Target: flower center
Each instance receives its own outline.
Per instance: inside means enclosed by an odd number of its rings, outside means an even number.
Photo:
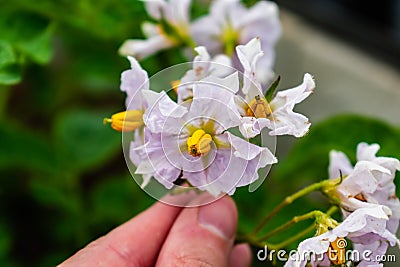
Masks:
[[[178,88],[181,82],[181,80],[173,80],[175,81],[171,81],[170,83],[172,87],[172,88],[177,95],[178,93]]]
[[[252,117],[261,118],[268,118],[271,116],[272,112],[272,111],[266,100],[258,95],[248,104],[248,108],[246,114],[247,115]]]
[[[111,119],[106,117],[103,121],[105,125],[106,124],[110,123],[112,128],[115,130],[122,132],[130,132],[135,130],[144,125],[143,120],[143,112],[139,110],[127,110],[129,111],[120,112],[112,115]]]
[[[208,153],[211,149],[211,145],[212,139],[211,135],[206,133],[203,129],[199,129],[194,132],[192,136],[187,139],[188,153],[194,157],[198,157],[203,155],[207,155]]]
[[[235,49],[235,47],[239,38],[239,34],[238,31],[233,28],[232,25],[228,24],[223,31],[221,38],[224,45],[225,53],[226,54],[229,56],[230,56],[234,53]]]
[[[367,201],[363,194],[361,193],[358,194],[353,197],[358,200],[363,202],[367,202]]]
[[[347,244],[346,240],[342,237],[338,237],[332,242],[330,242],[327,253],[328,253],[328,257],[332,264],[336,265],[340,265],[345,263],[346,261],[346,256],[345,249],[347,245]]]

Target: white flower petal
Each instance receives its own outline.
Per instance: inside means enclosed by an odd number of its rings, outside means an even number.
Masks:
[[[164,91],[157,93],[153,91],[147,90],[142,92],[148,104],[146,111],[143,116],[144,123],[149,130],[154,133],[159,133],[164,132],[171,133],[178,133],[182,126],[181,120],[188,112],[187,108],[172,101]]]
[[[225,130],[239,125],[239,115],[234,104],[234,95],[230,88],[223,87],[219,84],[204,82],[203,81],[193,85],[193,95],[194,97],[190,109],[190,116],[194,118],[199,116],[199,114],[205,118],[209,118],[215,121],[215,125],[218,129],[215,133],[220,133]]]
[[[149,107],[151,107],[155,105],[160,97],[160,93],[158,93],[154,91],[150,90],[145,90],[147,91],[142,91],[143,98],[145,99]]]
[[[345,176],[350,174],[353,170],[353,166],[352,166],[350,161],[346,155],[343,152],[332,150],[329,155],[330,160],[329,161],[329,177],[330,179],[334,179],[340,177],[340,170],[342,174],[344,176]]]
[[[148,91],[149,87],[149,82],[147,72],[143,69],[135,58],[129,56],[128,59],[131,64],[131,69],[124,71],[121,75],[121,85],[120,87],[121,91],[126,92],[127,96],[126,101],[126,105],[127,109],[132,110],[142,110],[144,105],[142,96],[141,91],[145,90]]]
[[[273,99],[270,104],[274,111],[284,107],[290,107],[291,110],[297,104],[301,102],[306,98],[313,92],[315,88],[315,84],[314,80],[310,74],[306,73],[304,76],[302,84],[294,88],[281,91],[280,90]]]
[[[188,24],[189,20],[189,9],[191,0],[171,0],[167,1],[163,0],[152,0],[150,1],[145,1],[145,5],[147,13],[153,18],[157,20],[163,18],[169,23],[174,25],[183,24]]]
[[[225,77],[221,78],[217,76],[209,76],[203,79],[201,82],[206,83],[212,84],[218,87],[221,87],[221,91],[225,90],[229,92],[229,94],[234,94],[238,92],[239,90],[239,81],[238,72],[235,72]],[[202,93],[200,90],[198,96],[203,96],[207,93],[200,94]],[[222,95],[218,94],[218,96],[224,97]]]
[[[144,1],[146,10],[149,15],[154,19],[158,20],[161,19],[164,11],[166,9],[167,3],[165,0],[153,0],[151,1]]]
[[[219,25],[218,18],[213,17],[209,16],[205,16],[198,19],[193,22],[190,26],[190,35],[195,39],[196,43],[207,47],[208,52],[213,54],[217,54],[222,52],[222,44],[219,40],[214,37],[221,36],[222,32],[222,28],[218,27],[210,27],[207,25]]]
[[[269,135],[279,135],[288,134],[293,135],[296,137],[300,137],[306,134],[310,126],[309,120],[304,115],[297,113],[293,111],[294,106],[302,101],[312,93],[315,87],[315,83],[311,75],[307,73],[304,76],[303,83],[297,87],[283,91],[279,91],[275,97],[271,100],[270,107],[272,108],[273,122],[268,126],[272,130]]]
[[[282,108],[276,111],[273,111],[273,119],[268,123],[267,127],[272,130],[268,133],[272,136],[279,135],[292,135],[296,137],[301,137],[305,135],[308,131],[311,125],[307,117],[301,114],[293,112],[291,108],[287,107],[286,108]]]
[[[260,162],[260,167],[264,167],[268,164],[272,164],[277,162],[276,158],[268,148],[264,147],[260,147],[250,143],[228,132],[227,133],[230,142],[234,149],[234,156],[242,158],[247,160],[251,160],[253,159],[257,156],[261,155]]]
[[[126,56],[133,56],[139,59],[145,58],[157,52],[174,46],[174,43],[163,35],[159,34],[161,35],[156,35],[149,38],[145,40],[135,39],[126,40],[122,45],[119,50],[119,54]]]
[[[233,72],[232,63],[231,59],[227,56],[223,54],[217,54],[212,60],[213,64],[212,65],[212,72],[213,76],[220,77],[225,77],[229,75]]]
[[[359,143],[357,147],[357,160],[359,161],[363,160],[370,161],[374,160],[376,157],[376,153],[379,151],[380,147],[378,144],[374,144],[368,145],[367,143],[361,142],[363,143]]]
[[[251,40],[245,45],[240,45],[236,47],[237,55],[244,69],[243,86],[242,91],[248,101],[252,100],[255,96],[259,95],[263,95],[260,83],[257,80],[255,76],[256,66],[258,59],[264,54],[261,50],[260,38],[255,38]]]
[[[359,161],[355,166],[353,172],[345,179],[343,181],[338,188],[340,190],[346,192],[346,194],[354,196],[362,192],[365,193],[372,193],[376,191],[378,184],[377,176],[381,173],[388,173],[390,174],[389,170],[371,162],[365,161]]]
[[[354,241],[353,242],[354,246],[356,246],[356,242],[361,242],[364,238],[368,238],[368,242],[372,243],[380,240],[388,242],[393,246],[398,240],[390,232],[386,230],[386,224],[389,218],[388,218],[385,207],[377,205],[375,207],[363,208],[358,209],[352,213],[340,224],[332,230],[321,235],[309,238],[301,242],[298,247],[298,251],[300,255],[305,255],[306,252],[311,252],[318,255],[323,254],[328,251],[329,244],[338,238],[348,238]],[[301,266],[305,266],[308,260],[302,259],[296,263]],[[294,266],[294,259],[290,263],[284,266]],[[380,247],[376,247],[377,251]]]
[[[258,37],[251,40],[245,45],[240,45],[236,47],[236,49],[237,55],[245,71],[250,72],[250,75],[256,68],[256,64],[259,58],[263,55],[263,51],[261,49],[261,45],[260,40]]]

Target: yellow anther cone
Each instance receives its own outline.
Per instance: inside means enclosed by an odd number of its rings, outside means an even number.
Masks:
[[[111,119],[109,118],[105,118],[104,121],[105,124],[110,123],[112,128],[115,130],[122,132],[129,132],[133,131],[137,129],[141,126],[143,125],[143,115],[142,111],[138,110],[127,110],[129,111],[120,112],[113,115],[112,115]]]
[[[188,153],[193,156],[196,157],[204,155],[207,155],[208,153],[211,149],[211,145],[212,139],[211,135],[206,133],[204,130],[200,129],[194,132],[192,136],[187,139]]]
[[[249,106],[246,113],[247,113],[248,116],[259,118],[267,118],[271,116],[272,112],[272,111],[270,107],[265,99],[259,96],[257,96],[247,105]]]

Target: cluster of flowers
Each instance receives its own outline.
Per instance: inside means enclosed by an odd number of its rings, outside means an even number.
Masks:
[[[127,94],[126,105],[127,111],[118,113],[105,120],[115,129],[133,136],[129,152],[130,159],[136,167],[136,173],[143,176],[142,188],[153,178],[168,189],[184,179],[187,184],[215,195],[223,193],[234,194],[236,187],[245,186],[259,179],[258,170],[278,161],[268,148],[251,141],[265,131],[271,136],[284,135],[303,136],[309,131],[310,123],[304,115],[294,112],[294,106],[308,97],[316,86],[311,74],[305,74],[302,83],[297,87],[275,93],[278,79],[268,88],[273,76],[274,46],[281,33],[277,7],[273,2],[261,1],[248,9],[237,0],[217,0],[212,3],[209,14],[190,22],[189,12],[191,0],[145,1],[146,11],[155,22],[142,24],[147,40],[128,40],[121,46],[120,53],[129,59],[132,68],[121,73],[121,90]],[[360,143],[357,150],[358,161],[354,167],[343,153],[334,151],[330,154],[331,160],[329,170],[331,180],[324,183],[322,188],[333,204],[341,208],[344,220],[340,223],[321,211],[316,217],[317,231],[315,236],[300,243],[298,249],[301,255],[310,252],[320,255],[313,265],[346,264],[343,242],[346,238],[352,241],[355,250],[372,252],[372,256],[385,254],[388,246],[400,243],[395,235],[400,219],[400,204],[395,192],[394,178],[396,170],[400,170],[400,162],[395,158],[375,157],[380,146]],[[165,85],[166,90],[160,92],[152,91],[147,73],[137,61],[157,52],[175,46],[181,47],[194,57],[190,69],[178,80],[170,81],[173,86]],[[285,266],[306,266],[308,259],[289,259]],[[359,266],[381,266],[380,262],[371,262],[361,259]],[[176,102],[168,96],[171,92],[176,95]]]
[[[387,157],[377,157],[376,154],[380,147],[376,144],[369,145],[365,143],[360,143],[357,148],[357,162],[354,167],[344,153],[331,150],[330,157],[329,175],[334,183],[325,187],[324,191],[334,204],[340,206],[344,220],[340,223],[329,217],[317,220],[317,235],[303,241],[299,244],[298,249],[300,255],[311,253],[324,256],[318,258],[323,260],[311,263],[315,266],[325,266],[344,264],[348,261],[359,261],[358,266],[384,266],[379,261],[386,252],[389,245],[400,245],[400,241],[395,236],[399,225],[400,215],[400,203],[396,193],[394,181],[396,170],[400,170],[400,163],[398,159]],[[345,247],[345,238],[352,241],[355,259],[346,258]],[[290,259],[285,266],[305,266],[308,259]],[[340,175],[339,182],[334,180]]]
[[[151,29],[148,40],[127,40],[120,50],[124,54],[129,54],[128,58],[132,68],[122,73],[121,90],[127,93],[127,112],[116,114],[106,121],[111,123],[112,127],[125,132],[134,131],[135,139],[131,144],[130,159],[137,166],[136,173],[143,176],[142,187],[146,186],[152,177],[169,189],[173,187],[175,181],[183,179],[193,186],[201,190],[206,190],[214,195],[221,193],[233,194],[237,187],[247,185],[258,179],[257,169],[276,163],[277,159],[268,148],[249,143],[249,139],[259,135],[263,128],[269,129],[269,135],[280,135],[287,134],[301,137],[308,131],[310,124],[306,117],[293,111],[294,106],[312,93],[315,86],[314,80],[310,74],[305,74],[303,83],[295,88],[278,92],[273,99],[270,89],[268,98],[264,96],[266,89],[257,77],[263,74],[271,75],[271,66],[273,59],[273,45],[279,35],[280,29],[276,4],[264,1],[247,10],[239,1],[214,1],[210,14],[190,24],[188,20],[189,1],[173,1],[151,1],[145,2],[148,13],[159,22],[157,25],[145,23],[146,32]],[[192,40],[189,31],[197,43],[203,45],[192,48],[197,54],[193,60],[192,67],[180,80],[174,82],[173,88],[177,96],[177,102],[173,101],[165,91],[157,92],[151,90],[147,73],[139,64],[137,60],[158,50],[180,44]],[[219,26],[217,30],[207,32],[209,23]],[[228,45],[234,49],[227,54],[214,54],[226,50]],[[230,132],[235,128],[240,130],[240,134],[235,135]],[[235,69],[235,60],[242,71]]]
[[[190,12],[191,0],[156,0],[154,1],[145,1],[145,7],[149,15],[155,22],[144,22],[142,29],[147,39],[143,40],[128,40],[120,47],[120,54],[127,56],[133,56],[140,60],[161,50],[179,46],[187,47],[205,46],[211,55],[225,53],[228,57],[235,58],[234,48],[238,44],[245,44],[255,37],[260,37],[263,53],[264,53],[254,69],[258,80],[263,83],[267,82],[273,77],[274,46],[281,34],[281,28],[278,14],[278,8],[275,3],[268,1],[261,1],[248,9],[238,0],[218,0],[212,1],[209,14],[190,22]],[[234,67],[240,69],[240,64],[234,59]],[[202,60],[210,60],[203,57]]]

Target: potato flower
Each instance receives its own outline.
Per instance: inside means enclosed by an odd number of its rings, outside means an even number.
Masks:
[[[306,239],[300,243],[297,250],[297,254],[291,256],[284,267],[296,266],[294,267],[304,267],[310,259],[311,261],[311,266],[328,266],[345,264],[347,260],[360,261],[361,266],[380,266],[378,262],[374,262],[374,260],[380,258],[376,255],[384,255],[389,244],[393,246],[400,243],[395,235],[386,229],[386,225],[389,219],[390,211],[387,207],[378,205],[373,207],[363,208],[358,209],[349,215],[343,222],[339,224],[333,219],[326,219],[318,225],[326,230],[322,233],[319,231],[316,236]],[[347,239],[352,240],[354,247],[358,243],[367,243],[371,244],[369,253],[364,253],[359,249],[357,256],[361,256],[356,259],[348,259],[346,253]],[[367,255],[369,258],[362,258]]]
[[[139,39],[134,39],[126,40],[119,49],[119,53],[124,56],[133,56],[139,59],[142,59],[155,53],[161,50],[167,49],[176,46],[180,44],[191,43],[191,39],[189,35],[189,30],[190,16],[189,11],[191,0],[153,0],[151,1],[145,1],[145,7],[147,12],[151,18],[157,21],[157,23],[144,22],[142,26],[142,29],[147,39],[143,40]]]
[[[212,2],[210,9],[210,13],[194,21],[190,27],[191,34],[198,45],[205,46],[212,55],[223,53],[233,57],[235,63],[238,63],[234,56],[234,50],[235,46],[245,44],[255,37],[260,37],[264,53],[261,59],[257,64],[257,68],[255,68],[257,79],[264,84],[272,78],[273,74],[272,68],[275,56],[274,47],[281,34],[281,28],[278,13],[278,8],[275,3],[268,1],[260,1],[250,8],[246,8],[239,0],[217,0]],[[240,68],[239,64],[234,64],[235,68]]]
[[[304,76],[302,84],[294,88],[280,91],[268,102],[264,95],[261,85],[258,81],[255,72],[258,60],[262,58],[263,52],[261,49],[261,39],[255,38],[245,45],[240,45],[236,47],[238,57],[244,69],[242,97],[236,101],[239,111],[242,116],[239,128],[243,136],[250,138],[260,134],[261,130],[266,127],[270,130],[269,135],[292,135],[296,137],[300,137],[306,134],[310,126],[308,118],[303,115],[293,111],[295,105],[301,102],[312,94],[315,87],[315,83],[311,75],[307,73]]]
[[[240,117],[236,110],[231,108],[234,100],[234,94],[238,91],[239,83],[231,84],[232,80],[239,80],[229,78],[220,82],[226,81],[230,84],[220,84],[208,81],[201,81],[193,84],[193,98],[190,105],[180,105],[172,101],[164,92],[158,93],[151,91],[142,91],[149,106],[144,115],[144,122],[150,134],[149,140],[145,145],[147,160],[140,163],[136,171],[139,174],[153,174],[156,179],[167,188],[171,188],[178,178],[185,179],[192,185],[201,190],[206,190],[215,195],[222,193],[234,194],[236,187],[248,185],[258,178],[258,169],[277,162],[277,160],[268,148],[254,145],[230,133],[228,129],[238,126]]]
[[[341,172],[344,177],[343,181],[335,188],[327,192],[329,196],[337,198],[341,205],[344,217],[358,208],[376,205],[384,205],[391,209],[392,215],[388,223],[388,228],[392,233],[396,232],[399,224],[400,214],[400,202],[396,195],[396,190],[394,181],[396,170],[400,170],[400,163],[398,159],[387,157],[377,157],[376,154],[380,148],[378,144],[369,145],[365,143],[360,143],[357,147],[357,162],[353,168],[350,161],[344,153],[336,151],[330,151],[330,158],[329,175],[331,179],[339,177]]]

